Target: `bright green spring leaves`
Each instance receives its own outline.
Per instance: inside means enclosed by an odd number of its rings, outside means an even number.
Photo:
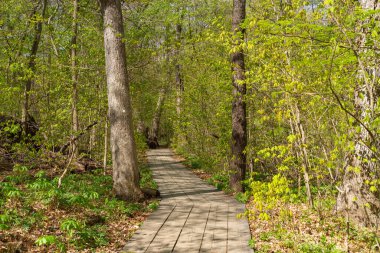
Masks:
[[[253,198],[252,202],[254,206],[253,208],[248,210],[248,216],[252,219],[257,218],[263,220],[270,220],[274,210],[277,211],[280,209],[280,215],[283,219],[287,219],[292,216],[292,212],[287,208],[285,204],[292,202],[298,199],[298,195],[293,193],[291,190],[291,182],[285,177],[280,174],[276,174],[269,183],[268,182],[257,180],[253,177],[248,180],[248,190],[246,194],[248,194]]]

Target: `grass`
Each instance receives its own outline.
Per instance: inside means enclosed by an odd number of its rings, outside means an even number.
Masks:
[[[96,170],[89,173],[77,174],[70,174],[63,179],[61,188],[57,188],[58,177],[49,177],[45,171],[33,171],[24,166],[15,166],[14,170],[6,175],[0,173],[0,252],[7,250],[14,250],[33,252],[78,252],[82,251],[101,252],[115,252],[121,248],[149,213],[158,207],[158,201],[139,203],[129,203],[116,199],[112,193],[112,177],[108,175],[104,176],[102,170]],[[151,172],[147,167],[142,167],[141,172],[141,186],[154,188],[158,186],[153,182]]]

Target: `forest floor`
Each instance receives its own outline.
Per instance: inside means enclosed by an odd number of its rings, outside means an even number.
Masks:
[[[112,182],[111,169],[105,177],[100,169],[82,173],[71,173],[64,178],[61,188],[57,188],[57,180],[62,171],[56,169],[46,170],[16,164],[12,171],[6,170],[0,171],[0,253],[21,252],[118,252],[151,212],[158,207],[158,202],[128,203],[116,199],[112,194]],[[268,203],[255,200],[250,192],[234,195],[239,200],[246,203],[246,214],[249,218],[252,237],[250,245],[257,252],[313,252],[330,253],[347,252],[347,248],[352,252],[379,252],[379,231],[355,227],[351,222],[348,227],[345,218],[334,211],[336,191],[328,187],[321,187],[313,190],[314,195],[319,195],[313,210],[308,207],[306,199],[298,196],[291,200]],[[191,157],[184,159],[178,155],[177,160],[182,162],[202,179],[232,195],[228,188],[228,177],[223,170],[211,171]],[[152,178],[152,174],[146,165],[141,168],[142,174],[141,185],[145,187],[157,188]],[[260,210],[259,205],[265,205],[266,211]],[[297,188],[291,190],[297,193]]]
[[[73,173],[68,175],[63,179],[61,188],[56,187],[61,171],[58,173],[53,170],[40,170],[36,168],[30,168],[26,166],[16,165],[12,171],[0,171],[0,253],[27,252],[116,252],[120,250],[149,214],[158,207],[158,201],[153,200],[140,203],[129,203],[116,199],[112,193],[112,181],[111,170],[107,170],[107,175],[103,175],[102,169],[81,173]],[[150,170],[145,165],[141,169],[142,176],[141,183],[143,187],[155,187]]]
[[[228,176],[225,171],[216,171],[210,170],[205,166],[195,157],[190,157],[184,158],[177,154],[177,160],[182,162],[189,168],[199,177],[204,180],[229,194],[234,195],[237,200],[246,203],[246,212],[241,215],[245,215],[249,218],[249,222],[252,238],[249,245],[258,253],[286,252],[313,253],[340,253],[346,252],[365,253],[380,252],[380,234],[378,230],[357,227],[352,222],[347,225],[346,218],[342,215],[336,213],[335,208],[336,190],[329,187],[322,187],[313,190],[314,195],[319,195],[318,200],[314,200],[314,208],[309,208],[306,198],[299,196],[304,196],[303,192],[297,194],[298,189],[290,189],[293,194],[291,199],[276,199],[266,193],[271,191],[271,182],[255,184],[256,187],[263,188],[253,193],[249,189],[243,194],[235,194],[228,188]],[[247,180],[246,186],[253,182],[258,183],[251,178]],[[282,188],[281,184],[274,184],[277,189]],[[263,199],[256,199],[252,196],[263,197]],[[267,200],[272,198],[272,202]]]

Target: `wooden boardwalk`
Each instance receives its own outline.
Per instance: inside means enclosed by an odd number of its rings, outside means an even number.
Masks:
[[[136,253],[141,252],[213,252],[218,253],[227,252],[236,253],[253,252],[248,246],[248,242],[251,237],[247,220],[236,218],[237,214],[244,212],[244,205],[204,182],[174,158],[172,152],[168,149],[156,149],[148,152],[148,160],[153,172],[154,178],[158,184],[162,199],[159,208],[153,213],[148,218],[127,244],[122,252]]]

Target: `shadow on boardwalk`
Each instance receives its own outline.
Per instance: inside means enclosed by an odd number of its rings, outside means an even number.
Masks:
[[[173,154],[168,148],[148,151],[148,160],[153,172],[154,178],[158,184],[162,199],[159,207],[147,220],[135,234],[122,251],[134,253],[143,252],[213,252],[217,253],[228,252],[238,253],[253,252],[248,246],[250,235],[248,223],[245,219],[236,219],[237,214],[244,212],[244,205],[204,182],[185,167],[174,159]]]

